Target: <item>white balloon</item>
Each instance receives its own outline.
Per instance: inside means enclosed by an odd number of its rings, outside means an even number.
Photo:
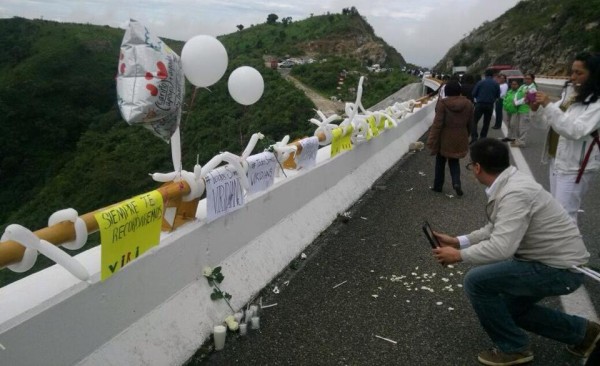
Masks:
[[[241,66],[232,72],[228,80],[228,89],[230,94],[235,101],[243,105],[251,105],[258,101],[262,95],[264,90],[264,81],[260,73],[254,68],[247,66]]]
[[[205,35],[198,35],[187,41],[184,46],[181,53],[181,58],[183,70],[186,77],[191,83],[197,87],[207,87],[217,82],[223,75],[227,68],[228,60],[227,51],[220,41],[211,36]]]

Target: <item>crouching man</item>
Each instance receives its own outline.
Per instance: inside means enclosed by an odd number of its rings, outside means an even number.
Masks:
[[[440,233],[435,233],[443,247],[432,250],[436,260],[443,264],[462,262],[478,265],[469,271],[465,277],[464,288],[482,326],[497,348],[481,352],[477,358],[484,365],[512,365],[526,363],[533,360],[533,354],[529,348],[528,331],[565,343],[568,351],[580,357],[588,357],[600,337],[600,324],[539,305],[539,301],[546,297],[569,294],[577,289],[582,283],[584,275],[571,268],[587,263],[589,256],[578,229],[561,205],[531,177],[510,166],[508,147],[498,140],[485,138],[477,141],[470,148],[470,162],[467,166],[479,182],[486,186],[488,201],[485,207],[488,223],[482,228],[464,236],[454,237]]]

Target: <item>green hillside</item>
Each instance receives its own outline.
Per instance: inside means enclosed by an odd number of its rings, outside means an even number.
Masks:
[[[514,7],[493,21],[484,23],[451,48],[434,68],[442,72],[449,72],[453,66],[469,66],[469,72],[482,73],[485,68],[493,64],[513,64],[524,72],[532,72],[536,74],[557,75],[566,75],[575,54],[584,51],[600,51],[600,0],[565,0],[557,1],[535,0],[523,0]]]
[[[71,207],[83,214],[157,187],[147,173],[172,171],[170,146],[141,127],[129,126],[122,120],[116,104],[115,78],[120,44],[125,30],[110,27],[13,18],[0,20],[0,45],[5,52],[0,54],[0,150],[0,231],[8,224],[19,223],[33,230],[46,226],[47,218],[56,210]],[[223,78],[209,89],[198,89],[192,106],[193,87],[187,84],[182,125],[183,169],[191,170],[198,154],[201,165],[221,151],[241,152],[252,133],[261,132],[266,136],[257,151],[289,134],[294,138],[311,135],[315,128],[307,121],[314,116],[314,104],[275,71],[265,67],[264,56],[268,54],[296,56],[309,54],[319,59],[330,56],[306,49],[306,41],[320,42],[324,39],[353,43],[361,32],[366,40],[389,52],[389,65],[397,65],[393,73],[379,75],[365,86],[364,95],[380,98],[363,104],[367,107],[399,89],[413,80],[396,70],[403,60],[398,53],[371,33],[372,29],[359,15],[336,15],[326,18],[314,17],[304,21],[257,25],[219,38],[228,50],[229,66]],[[253,66],[262,73],[265,83],[265,92],[258,102],[248,108],[237,104],[227,93],[227,79],[232,70],[243,65]],[[361,74],[368,73],[363,64],[370,63],[368,54],[360,61],[360,55],[339,53],[330,63],[315,63],[308,75],[320,75],[330,81],[324,92],[336,86],[339,72],[344,69]],[[310,37],[306,30],[314,27],[313,22],[337,25],[328,32],[325,25]],[[6,270],[0,272],[0,285],[19,277]],[[179,55],[184,42],[163,39]],[[98,242],[93,237],[85,249]],[[311,77],[307,76],[302,80],[310,85]],[[48,264],[40,258],[40,267]],[[349,33],[350,41],[342,37]],[[263,40],[258,45],[252,39]]]

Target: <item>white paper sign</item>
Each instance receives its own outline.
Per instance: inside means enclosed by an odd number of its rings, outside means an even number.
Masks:
[[[248,170],[247,175],[250,186],[248,190],[248,194],[256,193],[267,189],[274,183],[274,179],[277,163],[276,159],[273,153],[269,152],[264,152],[256,155],[249,156],[246,160],[248,164]]]
[[[300,154],[296,156],[296,162],[298,170],[303,169],[307,169],[311,168],[316,165],[316,158],[319,146],[319,142],[317,136],[306,138],[299,141],[302,147],[302,150]]]
[[[244,196],[243,191],[237,171],[229,165],[213,170],[207,174],[205,178],[206,188],[207,214],[207,222],[213,221],[217,218],[236,210],[244,205]]]

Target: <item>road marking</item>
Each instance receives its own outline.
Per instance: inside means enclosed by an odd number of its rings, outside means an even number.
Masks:
[[[566,313],[577,315],[599,323],[599,319],[589,295],[583,284],[574,292],[568,295],[560,296],[562,306]],[[521,148],[511,147],[510,151],[516,166],[519,170],[534,177],[520,149]],[[502,124],[502,131],[505,137],[508,133],[506,126]]]
[[[0,349],[4,351],[5,350],[7,349],[0,343]]]

